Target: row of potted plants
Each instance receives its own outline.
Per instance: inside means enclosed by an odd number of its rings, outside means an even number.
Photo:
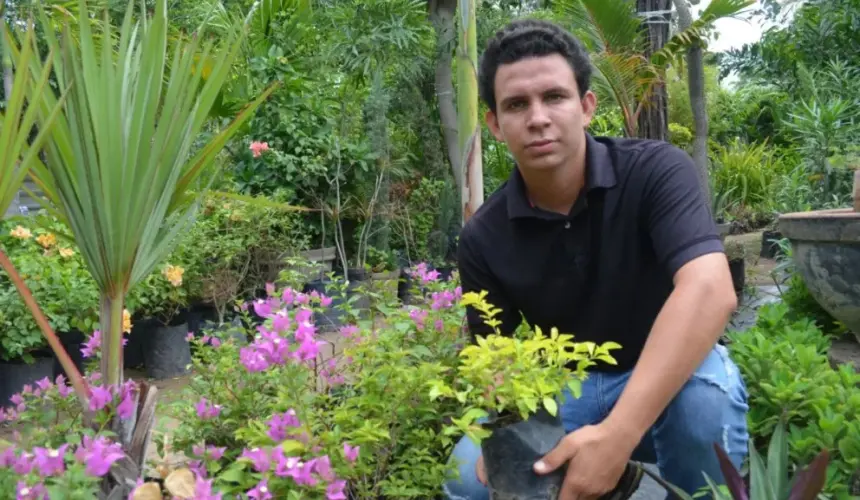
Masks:
[[[439,498],[443,481],[456,475],[456,465],[448,461],[454,443],[462,434],[476,440],[488,452],[499,447],[523,446],[522,452],[535,457],[541,445],[553,446],[564,433],[556,402],[565,388],[585,379],[588,365],[612,362],[611,350],[618,345],[577,343],[571,335],[522,328],[513,336],[488,335],[471,346],[463,326],[464,306],[477,307],[490,325],[497,310],[479,293],[462,294],[455,279],[443,282],[435,271],[424,268],[411,272],[424,290],[411,305],[374,308],[372,316],[363,319],[342,301],[345,323],[339,333],[341,349],[321,359],[327,344],[311,320],[313,314],[333,307],[332,296],[269,285],[265,296],[243,305],[240,325],[187,340],[195,346],[194,375],[185,393],[169,405],[169,414],[184,424],[156,439],[158,459],[133,481],[132,498],[269,499]],[[34,499],[43,491],[57,496],[63,489],[97,497],[102,482],[112,481],[123,456],[108,432],[84,430],[84,417],[64,379],[42,379],[15,398],[16,407],[0,414],[20,430],[15,443],[0,443],[0,488]],[[781,494],[767,498],[814,498],[821,488],[828,458],[825,452],[790,486],[784,434],[774,435],[765,473],[756,454],[748,485],[728,463],[724,469],[732,499],[746,498],[772,478],[786,476],[777,486]],[[89,404],[97,422],[108,422],[113,415],[131,415],[137,384],[131,380],[117,387],[104,386],[96,372],[87,374],[94,395]],[[523,484],[536,484],[533,470],[517,465],[528,460],[493,461],[486,452],[489,485],[495,495],[540,494],[533,490],[521,492]],[[534,442],[512,442],[504,434],[514,426],[535,425],[536,419],[555,432],[534,437]],[[563,476],[546,476],[544,490],[557,491]],[[98,343],[90,340],[92,360],[99,358]],[[712,494],[726,499],[725,490],[715,484]],[[682,498],[691,498],[663,483]]]

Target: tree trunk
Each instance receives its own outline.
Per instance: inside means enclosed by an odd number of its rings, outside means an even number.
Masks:
[[[458,134],[463,185],[461,189],[462,197],[462,222],[466,222],[483,202],[483,187],[481,129],[478,119],[477,58],[476,19],[477,0],[459,0],[460,30],[457,52],[458,56],[458,90],[457,94]]]
[[[437,49],[435,73],[435,92],[438,103],[443,135],[446,146],[448,159],[458,186],[462,187],[461,159],[458,138],[458,118],[455,103],[455,97],[452,66],[456,35],[454,19],[456,12],[456,0],[429,0],[429,18],[437,34],[436,45]]]
[[[709,127],[706,103],[703,51],[701,44],[695,43],[687,52],[688,85],[689,97],[694,123],[693,159],[697,167],[700,185],[711,207],[712,195],[710,191],[708,157],[707,152]],[[686,30],[692,25],[693,21],[690,10],[685,0],[673,0],[678,13],[679,29]]]
[[[662,79],[655,85],[650,97],[643,107],[638,119],[638,126],[637,137],[661,140],[668,140],[668,98],[665,84]],[[650,58],[653,53],[662,49],[669,38],[669,27],[670,13],[663,14],[650,14],[644,20],[644,27],[648,32],[650,44],[644,56]],[[636,0],[637,12],[641,13],[652,12],[662,12],[671,10],[671,0]]]

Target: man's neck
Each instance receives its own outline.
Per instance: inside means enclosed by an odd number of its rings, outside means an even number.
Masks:
[[[585,155],[583,150],[580,158],[556,169],[544,172],[521,172],[526,188],[526,194],[533,205],[544,210],[567,215],[575,203],[586,181],[585,170]]]

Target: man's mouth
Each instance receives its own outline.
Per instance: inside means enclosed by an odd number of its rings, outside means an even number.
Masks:
[[[526,147],[529,148],[540,148],[548,145],[553,143],[554,141],[546,139],[545,140],[541,140],[533,141],[527,144]]]

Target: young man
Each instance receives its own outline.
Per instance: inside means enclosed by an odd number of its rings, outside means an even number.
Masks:
[[[589,89],[590,61],[577,39],[556,25],[532,19],[512,22],[489,42],[480,66],[480,93],[490,108],[485,120],[495,136],[506,144],[517,162],[509,180],[485,202],[462,230],[459,245],[459,266],[463,292],[487,290],[489,302],[504,310],[502,332],[514,331],[522,315],[529,324],[575,334],[574,341],[616,341],[623,348],[612,352],[619,365],[601,363],[592,370],[577,400],[567,394],[560,410],[568,435],[534,467],[538,475],[568,465],[560,500],[591,499],[614,489],[629,459],[657,464],[662,477],[690,493],[706,485],[703,473],[722,482],[713,443],[720,444],[738,466],[747,455],[746,390],[738,370],[718,340],[737,302],[726,258],[691,157],[666,142],[594,137],[585,132],[595,111],[596,97]],[[465,437],[456,447],[452,458],[459,462],[460,478],[444,484],[448,499],[488,499],[480,449]],[[466,311],[472,334],[489,333],[474,310]]]

